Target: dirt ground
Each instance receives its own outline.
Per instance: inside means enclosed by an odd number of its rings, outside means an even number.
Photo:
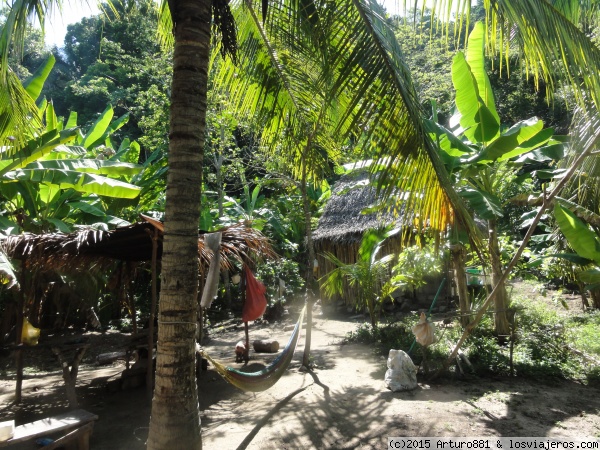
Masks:
[[[417,390],[393,394],[383,383],[387,360],[363,345],[342,343],[346,333],[356,328],[357,323],[349,318],[317,316],[313,333],[312,353],[315,369],[311,374],[300,367],[305,342],[302,336],[290,368],[277,384],[266,392],[254,394],[240,391],[228,384],[211,368],[198,377],[204,449],[387,449],[387,436],[465,436],[539,436],[573,438],[600,438],[600,390],[567,381],[549,383],[515,378],[444,380],[428,383],[423,379]],[[94,365],[95,356],[102,351],[116,351],[125,338],[121,333],[90,334],[91,347],[80,368],[77,386],[79,406],[100,416],[91,439],[92,450],[144,449],[148,431],[150,402],[145,386],[111,393],[106,383],[119,377],[124,367],[122,360],[105,367]],[[27,370],[23,388],[23,403],[18,407],[11,404],[15,385],[11,359],[3,358],[0,362],[0,421],[15,419],[20,424],[65,411],[67,407],[63,381],[57,365],[44,369],[35,357],[26,355],[25,362],[38,368]],[[212,356],[234,367],[243,365],[234,363],[234,345],[244,334],[241,326],[236,329],[213,330],[207,349]],[[251,326],[251,339],[275,338],[284,346],[291,332],[283,329],[296,318],[292,317],[284,322]],[[251,353],[250,368],[260,369],[274,357]]]

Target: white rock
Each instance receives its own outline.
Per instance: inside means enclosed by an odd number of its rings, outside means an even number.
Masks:
[[[388,369],[385,375],[385,381],[386,387],[395,392],[410,390],[417,388],[417,369],[408,355],[404,351],[391,349],[389,353],[387,363]]]

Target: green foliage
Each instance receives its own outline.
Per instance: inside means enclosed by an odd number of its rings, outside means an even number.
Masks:
[[[588,227],[584,222],[577,218],[577,216],[567,209],[562,207],[557,201],[554,208],[554,216],[559,226],[561,231],[565,236],[570,245],[576,252],[580,256],[594,262],[600,266],[600,237]]]
[[[79,23],[68,26],[64,50],[71,80],[61,93],[57,108],[60,114],[65,114],[68,108],[80,113],[80,121],[85,127],[96,120],[98,112],[108,103],[113,104],[118,114],[130,113],[132,120],[123,128],[123,134],[140,141],[143,148],[142,161],[160,146],[164,151],[168,129],[168,100],[172,67],[170,53],[162,52],[156,40],[156,5],[151,1],[139,0],[123,4],[115,4],[119,18],[114,17],[111,11],[108,18],[102,15],[82,19]]]
[[[269,306],[277,308],[289,301],[295,299],[301,292],[304,285],[304,280],[300,273],[298,264],[291,260],[284,258],[276,260],[262,263],[257,266],[256,275],[267,288],[267,295]],[[283,281],[284,285],[281,284],[279,280]]]
[[[401,349],[407,352],[412,344],[414,337],[411,331],[411,327],[414,323],[410,324],[408,319],[394,323],[386,323],[374,328],[370,324],[364,323],[359,325],[356,330],[348,333],[345,339],[346,342],[353,342],[372,345],[375,345],[375,351],[384,355],[388,354],[390,349]]]
[[[528,155],[538,149],[542,153],[545,147],[558,145],[557,141],[551,139],[552,129],[543,129],[543,123],[536,118],[518,122],[506,130],[502,129],[496,109],[494,98],[484,62],[483,43],[483,24],[477,24],[470,36],[471,44],[466,56],[460,52],[455,56],[452,67],[452,80],[457,93],[455,101],[458,112],[450,119],[450,129],[443,127],[435,120],[437,116],[434,109],[434,120],[426,121],[426,125],[431,133],[432,138],[438,143],[441,157],[450,173],[454,178],[457,190],[479,217],[490,220],[504,216],[505,192],[515,193],[511,186],[524,179],[516,177],[518,169],[522,172],[530,171],[532,167],[525,165],[528,160],[521,155]]]
[[[440,256],[435,251],[433,244],[430,243],[424,246],[416,245],[404,248],[397,257],[397,262],[392,269],[392,277],[383,289],[384,295],[390,294],[397,289],[408,289],[412,292],[426,284],[425,278],[429,276],[433,276],[441,272],[442,268]]]
[[[421,29],[416,29],[414,25],[401,22],[396,25],[395,34],[400,43],[416,87],[419,93],[419,97],[424,100],[422,106],[424,110],[429,109],[429,99],[435,99],[441,123],[446,123],[452,114],[453,104],[451,73],[451,65],[454,52],[454,46],[441,36],[437,30]]]
[[[580,260],[578,264],[581,266],[595,265],[595,267],[584,271],[580,271],[576,274],[578,279],[585,284],[587,289],[595,289],[600,287],[600,236],[589,228],[588,225],[581,220],[571,211],[562,207],[558,201],[554,209],[554,216],[558,224],[561,231],[566,238],[569,244],[575,251]],[[566,255],[554,255],[563,257]]]
[[[560,316],[546,304],[519,297],[515,301],[517,328],[517,337],[514,347],[514,369],[517,376],[538,379],[542,377],[555,377],[595,383],[600,379],[600,374],[589,358],[597,360],[600,356],[600,313],[586,313],[565,318]],[[467,340],[463,348],[478,375],[505,376],[510,375],[509,343],[500,344],[493,330],[493,322],[490,315],[485,317],[479,327],[474,330]],[[386,356],[391,348],[409,351],[414,339],[411,328],[419,319],[415,316],[406,316],[399,321],[381,325],[375,328],[365,323],[358,326],[356,330],[347,335],[346,341],[373,345],[376,352]],[[437,341],[429,347],[428,364],[431,370],[440,367],[447,356],[447,351],[456,341],[462,332],[457,323],[448,328],[437,327],[436,332]],[[411,356],[415,364],[421,364],[422,349],[417,345],[413,350]]]
[[[53,105],[45,101],[40,101],[39,116],[44,118],[45,124],[39,127],[30,124],[28,140],[22,148],[5,147],[0,155],[0,203],[5,215],[1,225],[3,233],[14,233],[20,230],[40,232],[56,229],[69,233],[75,226],[90,223],[105,228],[110,224],[120,224],[124,221],[116,217],[124,207],[133,205],[142,188],[130,182],[141,175],[143,167],[125,161],[134,153],[139,152],[139,145],[126,139],[116,151],[113,141],[114,133],[126,123],[127,115],[113,121],[113,108],[109,105],[96,122],[83,133],[76,125],[76,114],[71,114],[66,122],[56,116]],[[39,95],[55,60],[51,56],[25,84],[29,95]],[[11,215],[17,220],[10,220]]]
[[[584,314],[570,317],[567,323],[567,327],[569,335],[569,339],[576,348],[597,359],[600,358],[600,311],[594,311]]]
[[[17,278],[12,265],[10,261],[4,252],[0,251],[0,284],[6,284],[8,288],[12,287],[17,282]]]

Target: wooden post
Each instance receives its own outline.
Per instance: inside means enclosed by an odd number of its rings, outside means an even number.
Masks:
[[[249,347],[250,349],[249,340],[249,333],[248,322],[244,322],[245,328],[245,335],[246,341],[244,355],[244,359],[246,363],[247,364],[249,360]]]
[[[312,312],[313,306],[312,295],[311,290],[307,290],[307,295],[306,303],[307,313],[306,325],[305,334],[305,347],[303,355],[303,360],[302,364],[308,369],[310,369],[310,355],[311,341],[312,319]],[[300,323],[300,328],[302,325]]]
[[[132,324],[132,331],[133,335],[138,335],[137,324],[137,314],[135,306],[135,296],[132,292],[134,273],[134,269],[132,263],[125,263],[126,270],[125,279],[125,298],[129,306],[131,316]]]
[[[152,239],[152,249],[151,272],[151,305],[149,321],[149,329],[147,345],[148,345],[148,363],[146,377],[146,383],[148,395],[151,398],[153,390],[153,376],[154,372],[153,367],[154,332],[154,323],[156,314],[157,300],[157,258],[158,236],[159,230],[155,227]]]
[[[242,301],[242,312],[246,302],[246,276],[245,271],[243,266],[242,269],[240,285]],[[244,359],[247,364],[249,360],[249,337],[248,322],[244,322],[245,326],[246,348],[244,354]]]
[[[310,369],[310,355],[312,332],[312,312],[314,304],[314,292],[315,278],[317,274],[318,264],[315,264],[316,259],[310,264],[313,264],[313,271],[309,270],[307,274],[306,304],[307,311],[306,312],[305,346],[302,364],[308,369]],[[303,327],[301,323],[299,327]]]
[[[21,261],[20,294],[17,298],[16,319],[16,334],[15,343],[17,348],[15,352],[16,377],[15,396],[15,404],[20,404],[22,397],[23,367],[22,332],[23,328],[23,322],[24,316],[23,312],[25,301],[25,274],[26,260],[25,258]]]

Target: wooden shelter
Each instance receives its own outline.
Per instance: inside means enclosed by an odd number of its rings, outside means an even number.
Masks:
[[[129,268],[145,262],[151,262],[152,272],[152,303],[149,323],[148,348],[152,348],[154,322],[157,300],[157,269],[162,253],[162,241],[164,229],[160,221],[141,215],[143,221],[108,231],[93,229],[85,229],[68,234],[56,233],[39,235],[27,234],[8,236],[0,239],[0,251],[12,259],[20,261],[21,294],[16,306],[13,324],[16,323],[17,383],[16,403],[20,401],[20,395],[23,372],[21,337],[25,306],[32,299],[26,299],[23,281],[27,272],[58,272],[63,273],[98,272],[114,267],[115,261],[126,261]],[[267,238],[258,231],[241,223],[219,230],[222,234],[219,250],[221,269],[233,269],[235,261],[254,267],[257,260],[277,257]],[[201,281],[208,270],[213,253],[205,244],[204,236],[205,232],[200,232],[198,240],[199,274]],[[149,378],[151,375],[151,363],[148,370]]]
[[[351,172],[343,176],[334,186],[332,194],[325,207],[322,215],[319,220],[317,229],[313,232],[313,242],[319,266],[316,276],[320,279],[334,269],[334,265],[323,257],[323,253],[328,252],[332,254],[344,263],[351,264],[355,263],[363,235],[367,230],[380,229],[392,224],[396,223],[396,217],[390,212],[383,212],[364,214],[364,210],[376,204],[377,198],[375,188],[369,184],[369,173],[365,168]],[[384,243],[382,249],[382,255],[398,253],[402,250],[402,238],[400,233],[387,239]],[[344,300],[347,305],[353,305],[356,297],[353,287],[347,286]],[[342,297],[336,297],[328,300],[339,301]],[[326,298],[322,291],[322,298]]]

